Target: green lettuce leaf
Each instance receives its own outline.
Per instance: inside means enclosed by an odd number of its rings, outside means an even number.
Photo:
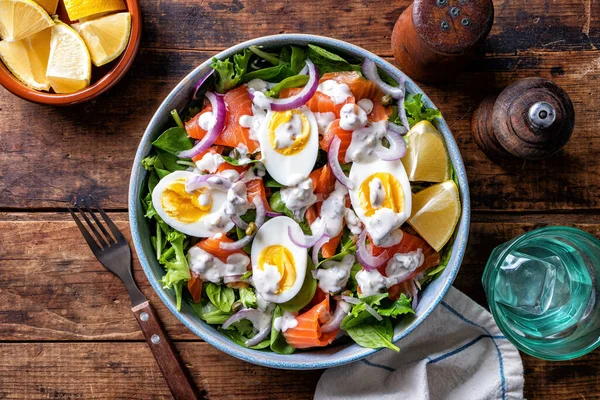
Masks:
[[[194,303],[190,296],[187,299],[197,316],[209,324],[223,324],[231,315],[231,313],[227,313],[222,311],[212,304],[212,303],[203,297],[199,303]]]
[[[295,349],[287,343],[283,334],[275,329],[274,322],[276,318],[282,316],[283,312],[279,305],[277,306],[274,311],[272,322],[272,326],[270,338],[270,347],[273,352],[280,354],[292,354]]]
[[[411,306],[411,301],[404,294],[400,294],[402,295],[395,301],[389,305],[385,306],[378,307],[377,311],[380,315],[394,318],[400,315],[405,314],[415,314],[415,312]]]
[[[240,300],[246,308],[257,308],[257,300],[256,295],[253,288],[249,287],[247,288],[242,288],[239,290]]]
[[[177,231],[173,231],[168,234],[166,239],[170,243],[172,251],[164,253],[160,261],[165,265],[166,273],[161,280],[164,288],[167,289],[173,288],[178,282],[187,282],[191,277],[189,268],[185,252],[184,245],[185,235]],[[181,290],[176,290],[177,300],[178,311],[181,306]]]
[[[235,301],[235,294],[233,289],[223,285],[218,285],[210,282],[206,284],[206,293],[208,297],[212,304],[222,311],[226,313],[231,313],[232,306]]]
[[[237,331],[233,330],[228,330],[217,327],[218,331],[240,346],[247,347],[245,343],[249,338],[241,334]],[[270,343],[270,339],[266,339],[257,345],[251,347],[249,348],[259,350],[269,347]]]
[[[216,90],[220,93],[224,93],[238,86],[242,82],[242,78],[246,73],[248,67],[248,63],[253,53],[249,49],[244,49],[244,51],[233,56],[233,64],[228,57],[228,59],[222,61],[215,58],[214,57],[211,66],[217,73],[216,82]]]

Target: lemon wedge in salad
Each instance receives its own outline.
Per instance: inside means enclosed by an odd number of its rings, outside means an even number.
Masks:
[[[402,162],[407,172],[410,181],[440,182],[449,179],[449,160],[444,139],[440,132],[428,121],[421,121],[411,128],[411,129],[405,137],[408,146],[406,155],[402,158]]]
[[[0,0],[0,38],[7,41],[12,42],[20,40],[39,32],[54,25],[53,20],[43,8],[32,0]]]
[[[45,9],[48,14],[52,15],[56,13],[58,2],[60,0],[35,0],[36,4],[37,3]]]
[[[76,31],[64,23],[57,21],[56,25],[51,29],[52,33],[50,44],[50,52],[46,76],[55,92],[60,93],[73,93],[89,86],[91,77],[91,61],[89,52],[83,40]]]
[[[49,57],[50,47],[51,30],[49,28],[16,42],[0,41],[0,58],[12,73],[16,77],[26,85],[37,90],[50,90],[50,83],[46,76],[46,69]]]
[[[110,12],[126,10],[125,4],[123,0],[64,0],[65,7],[70,20],[75,21],[84,18],[96,16]]]
[[[128,12],[124,12],[103,17],[76,25],[74,28],[81,36],[85,42],[90,53],[93,64],[98,67],[106,64],[117,58],[125,49],[129,41],[131,29],[131,16]]]
[[[455,182],[451,180],[448,180],[429,187],[413,195],[412,200],[412,214],[408,222],[436,251],[440,251],[451,237],[458,222],[461,212],[459,192]]]

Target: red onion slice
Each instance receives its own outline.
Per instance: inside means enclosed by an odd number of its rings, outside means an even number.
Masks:
[[[350,312],[351,308],[350,304],[342,300],[338,300],[336,308],[334,314],[328,322],[321,326],[321,332],[326,333],[333,331],[339,328],[343,320],[348,314]]]
[[[263,322],[264,326],[257,326],[262,319],[264,313],[262,311],[255,309],[242,309],[230,317],[223,323],[222,328],[226,329],[234,323],[244,319],[249,320],[252,324],[254,329],[258,332],[251,338],[245,342],[246,346],[251,347],[256,345],[263,341],[267,337],[271,330],[271,323],[272,315],[268,322],[266,320]]]
[[[213,92],[206,92],[205,96],[209,99],[216,119],[215,123],[208,133],[198,142],[194,146],[192,149],[186,150],[178,153],[177,156],[181,158],[191,158],[201,153],[209,148],[216,140],[224,128],[226,115],[226,106],[223,97],[215,95]]]
[[[394,132],[388,131],[385,136],[391,146],[388,148],[379,145],[375,152],[377,156],[381,159],[385,161],[394,161],[399,159],[405,156],[407,148],[406,142],[402,136]]]
[[[300,107],[306,104],[313,96],[317,89],[319,81],[317,68],[311,60],[307,58],[306,65],[308,68],[309,80],[302,90],[297,94],[288,98],[280,99],[275,99],[268,97],[266,97],[272,111],[285,111]],[[254,94],[250,92],[250,97],[254,100]]]
[[[326,234],[324,234],[320,240],[316,242],[312,249],[312,261],[314,266],[318,265],[318,258],[319,252],[322,246],[329,241],[330,237]]]
[[[198,99],[197,95],[199,90],[207,80],[209,78],[213,75],[215,70],[211,68],[211,71],[199,80],[194,86],[192,92],[192,97],[193,101]]]
[[[365,59],[362,65],[362,72],[366,78],[376,83],[383,92],[390,95],[396,99],[400,99],[404,97],[404,80],[402,79],[398,87],[394,87],[386,83],[381,79],[377,70],[377,66],[373,60],[366,58]]]
[[[319,230],[311,236],[305,235],[301,238],[295,237],[291,226],[288,226],[288,235],[291,241],[296,245],[303,248],[308,248],[312,247],[326,235],[325,230],[326,227],[324,223],[322,223]]]
[[[256,213],[255,224],[258,230],[263,224],[265,219],[266,213],[266,209],[263,201],[260,196],[257,196],[253,198],[253,205],[254,203],[256,209]]]
[[[272,211],[266,211],[266,216],[270,218],[273,218],[281,216],[285,215],[282,213]]]
[[[418,304],[418,291],[417,287],[415,283],[415,279],[411,279],[410,283],[410,287],[412,299],[412,304],[411,304],[413,309],[417,309],[416,308]]]
[[[350,178],[346,176],[341,167],[339,163],[339,151],[341,140],[336,134],[331,142],[328,149],[328,163],[334,175],[339,182],[351,191],[354,187],[354,185]]]
[[[239,240],[234,242],[220,242],[219,245],[220,249],[229,251],[238,250],[242,249],[244,247],[250,243],[254,237],[254,235],[248,235],[250,236],[246,236]]]
[[[392,122],[389,122],[388,120],[388,130],[401,135],[404,136],[408,132],[406,128],[403,126],[398,125]]]
[[[402,123],[407,132],[410,130],[410,125],[407,117],[406,110],[404,106],[404,97],[400,99],[398,99],[398,110],[400,117]]]
[[[231,188],[232,184],[228,179],[226,179],[219,175],[215,174],[205,174],[191,177],[186,180],[185,184],[185,188],[188,193],[190,193],[201,188],[202,187],[207,186],[217,190],[226,191]]]
[[[239,215],[235,214],[231,216],[229,216],[233,223],[239,228],[243,230],[245,230],[248,228],[249,224],[242,220]]]
[[[351,296],[347,296],[343,295],[339,297],[346,302],[351,304],[356,305],[360,304],[361,302],[360,300]]]
[[[369,271],[373,270],[386,263],[389,259],[387,249],[381,254],[377,256],[373,256],[366,248],[366,236],[367,232],[365,228],[359,236],[357,243],[357,249],[356,254],[358,261],[365,269]]]
[[[378,312],[366,303],[365,304],[364,302],[366,311],[374,317],[375,317],[376,320],[381,321],[382,321],[383,317],[377,313]]]

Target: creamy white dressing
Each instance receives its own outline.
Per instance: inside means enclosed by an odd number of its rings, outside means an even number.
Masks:
[[[205,193],[202,193],[198,198],[198,202],[201,206],[205,207],[209,205],[211,201],[211,199],[209,195]]]
[[[361,221],[357,216],[355,212],[350,208],[345,208],[344,214],[346,225],[353,235],[359,235],[363,230]]]
[[[216,119],[213,113],[214,112],[209,112],[211,111],[201,114],[198,120],[198,124],[203,130],[208,131],[216,124]]]
[[[258,291],[256,292],[257,304],[258,309],[263,311],[267,310],[272,303],[271,303],[267,301],[262,297]],[[248,279],[252,286],[256,287],[253,281],[252,276]]]
[[[325,261],[322,267],[315,271],[314,276],[318,281],[318,285],[324,292],[335,293],[340,292],[347,284],[350,275],[350,271],[355,261],[355,257],[351,254],[347,254],[340,262],[332,261]]]
[[[236,147],[235,149],[238,155],[236,159],[239,165],[246,165],[252,163],[252,161],[248,156],[249,153],[248,148],[244,143],[239,143]]]
[[[189,250],[187,256],[188,262],[191,270],[199,275],[201,280],[215,283],[219,283],[226,277],[243,275],[247,271],[247,267],[250,263],[250,259],[246,255],[237,253],[229,256],[226,263],[223,262],[209,253],[196,246],[192,246]]]
[[[347,163],[356,161],[363,162],[367,162],[375,160],[377,158],[375,151],[377,148],[382,146],[381,139],[387,134],[387,121],[381,121],[377,122],[374,122],[364,127],[354,130],[352,134],[352,139],[345,156],[345,162]]]
[[[317,198],[313,190],[313,184],[312,179],[306,178],[297,183],[296,185],[283,188],[280,190],[281,198],[287,208],[296,214],[300,215],[310,206],[316,202]]]
[[[393,280],[397,283],[404,281],[419,267],[424,263],[424,256],[421,247],[415,251],[404,253],[396,253],[388,262],[385,269],[387,277]]]
[[[388,286],[388,279],[384,276],[376,269],[369,271],[363,269],[356,274],[356,279],[361,291],[362,296],[368,296],[378,294],[383,292]]]
[[[370,218],[366,227],[368,233],[376,246],[387,247],[399,243],[402,238],[402,230],[394,230],[400,227],[402,223],[407,219],[403,212],[397,214],[392,210],[388,208],[379,208]]]
[[[285,332],[289,329],[294,328],[298,325],[298,321],[296,319],[294,314],[286,311],[282,316],[275,318],[273,322],[273,326],[276,331]]]
[[[364,110],[366,114],[370,114],[373,110],[374,106],[373,102],[369,99],[368,98],[364,98],[364,99],[359,100],[356,104]]]
[[[328,198],[324,200],[321,206],[321,212],[319,217],[311,225],[311,229],[313,233],[322,229],[322,225],[325,224],[325,231],[330,238],[336,237],[343,230],[343,222],[345,211],[345,200],[348,190],[340,183],[336,181],[335,190],[330,194]]]
[[[251,180],[261,179],[265,176],[266,172],[264,165],[265,164],[259,163],[255,163],[246,173],[243,178],[243,181],[246,182],[253,181]]]
[[[244,115],[239,118],[239,122],[240,126],[244,127],[249,129],[249,135],[250,139],[257,141],[262,128],[263,123],[265,122],[266,116],[266,110],[262,108],[257,106],[253,103],[252,107],[252,111],[253,115]]]
[[[200,171],[204,172],[205,171],[211,173],[215,173],[217,169],[224,161],[223,157],[219,154],[215,153],[207,152],[201,159],[195,162],[196,168]]]
[[[256,78],[247,82],[247,86],[248,90],[264,92],[268,87],[268,83],[265,81],[261,79]]]
[[[313,113],[317,122],[319,133],[320,134],[324,134],[328,129],[331,124],[336,118],[335,114],[332,112],[328,112],[322,113],[316,112],[314,113]]]
[[[277,149],[282,149],[290,147],[294,144],[296,138],[302,134],[302,120],[299,114],[293,114],[289,121],[281,124],[275,129],[275,145]]]
[[[318,85],[317,91],[321,92],[326,95],[330,97],[335,104],[340,104],[345,102],[347,98],[352,96],[350,89],[347,84],[341,84],[334,80],[326,80]]]
[[[377,209],[381,207],[386,197],[386,193],[382,182],[379,178],[373,178],[369,183],[369,191],[370,201],[373,208]]]
[[[368,121],[367,117],[367,113],[360,107],[354,104],[346,104],[341,108],[340,113],[340,118],[339,127],[345,130],[351,131],[365,126]]]
[[[238,181],[232,185],[232,186],[227,192],[227,201],[225,204],[225,214],[229,216],[237,215],[239,216],[244,215],[247,211],[249,206],[246,195],[246,184],[242,181]]]
[[[271,109],[271,105],[270,101],[271,101],[263,92],[259,91],[254,91],[253,93],[252,91],[253,97],[253,104],[262,109],[269,110]]]
[[[281,275],[277,267],[268,263],[264,263],[262,271],[260,268],[255,268],[253,275],[253,281],[254,285],[258,292],[267,294],[272,295],[276,294],[279,287],[279,282],[281,279]]]

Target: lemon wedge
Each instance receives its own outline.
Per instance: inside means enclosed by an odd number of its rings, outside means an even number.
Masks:
[[[451,237],[458,222],[461,212],[459,193],[456,183],[450,179],[427,188],[413,195],[412,202],[412,214],[408,222],[419,234],[430,245],[437,251],[441,250]]]
[[[449,179],[449,161],[444,139],[440,132],[428,121],[421,121],[412,128],[405,137],[408,147],[406,155],[402,159],[403,164],[407,172],[410,181],[440,182]]]
[[[45,10],[39,5],[33,1],[29,0],[0,0],[0,38],[10,42],[18,41],[34,34],[54,25],[53,21]]]
[[[35,0],[36,3],[43,7],[48,14],[52,15],[56,13],[58,2],[60,0]]]
[[[90,53],[93,64],[98,67],[106,64],[117,58],[125,49],[129,41],[131,29],[131,16],[128,12],[124,12],[107,16],[79,24],[74,28],[81,36],[85,42]]]
[[[44,90],[48,91],[50,88],[50,83],[46,76],[46,69],[49,57],[50,47],[51,29],[49,28],[16,42],[0,41],[0,58],[12,73],[16,77],[26,85],[37,90]]]
[[[64,0],[64,4],[70,20],[75,21],[83,18],[90,17],[105,13],[125,10],[126,6],[123,0]]]
[[[91,61],[89,53],[83,39],[70,27],[62,22],[58,21],[55,26],[51,29],[52,33],[50,44],[50,52],[46,76],[55,92],[60,93],[72,93],[83,89],[90,85],[91,73]]]

